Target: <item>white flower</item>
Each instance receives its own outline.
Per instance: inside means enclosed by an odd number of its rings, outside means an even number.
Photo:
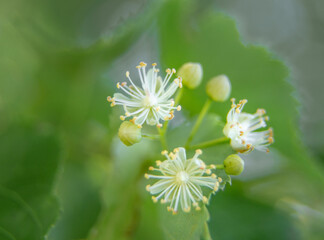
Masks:
[[[261,131],[255,131],[259,129],[266,127],[266,121],[268,120],[268,116],[264,116],[266,110],[262,109],[257,109],[256,114],[250,114],[242,112],[243,107],[247,102],[247,100],[240,100],[239,104],[235,104],[235,99],[231,99],[232,103],[231,109],[228,113],[227,118],[227,122],[223,130],[223,132],[227,137],[231,139],[231,145],[233,149],[237,151],[242,153],[251,151],[255,149],[268,152],[269,150],[267,147],[274,141],[273,136],[273,132],[271,128],[267,130]]]
[[[141,87],[136,86],[131,79],[127,70],[126,75],[127,78],[132,85],[128,87],[126,82],[121,83],[117,83],[117,88],[121,89],[126,94],[119,93],[115,93],[113,98],[109,97],[107,99],[111,104],[111,106],[120,105],[124,106],[125,116],[120,116],[121,120],[124,120],[128,117],[132,117],[132,122],[141,127],[146,120],[146,124],[161,126],[160,120],[170,120],[174,117],[173,113],[174,109],[181,110],[181,106],[174,107],[175,102],[171,98],[179,87],[182,88],[181,78],[179,77],[174,80],[171,84],[168,84],[174,72],[176,72],[175,69],[166,69],[167,74],[163,80],[158,74],[159,70],[155,68],[156,64],[152,64],[153,67],[147,72],[145,71],[146,63],[142,62],[137,66],[141,83]]]
[[[196,154],[190,159],[186,159],[186,152],[184,148],[177,148],[168,155],[168,151],[163,151],[162,154],[168,159],[162,162],[160,160],[156,162],[158,168],[150,167],[149,171],[156,171],[159,175],[145,174],[146,179],[160,179],[151,186],[147,184],[146,189],[153,195],[159,194],[156,196],[152,196],[153,201],[156,202],[161,198],[161,203],[170,203],[167,210],[177,213],[180,204],[182,210],[186,212],[190,211],[192,204],[196,210],[200,210],[199,201],[203,201],[203,203],[207,203],[208,201],[207,197],[203,195],[202,187],[206,187],[210,189],[214,192],[218,191],[219,184],[222,180],[221,178],[217,178],[215,174],[212,173],[211,169],[215,169],[215,165],[206,166],[206,165],[198,156],[202,154],[202,150],[196,150]]]

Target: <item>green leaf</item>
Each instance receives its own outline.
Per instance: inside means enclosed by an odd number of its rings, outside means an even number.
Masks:
[[[52,192],[60,157],[60,149],[56,138],[48,131],[43,132],[38,129],[22,127],[12,127],[0,135],[0,224],[1,234],[6,237],[3,239],[36,239],[44,239],[46,234],[57,218],[59,210],[58,201]]]
[[[208,4],[197,11],[199,5],[199,1],[183,1],[170,1],[160,18],[160,37],[162,58],[164,63],[170,66],[179,68],[185,62],[198,62],[202,64],[204,72],[204,79],[199,88],[192,90],[185,89],[181,103],[184,108],[189,110],[191,114],[198,114],[207,97],[205,90],[206,83],[211,77],[221,74],[225,74],[230,78],[233,90],[231,96],[240,99],[247,98],[249,101],[243,111],[254,112],[258,108],[265,108],[270,116],[270,121],[269,125],[273,127],[276,141],[273,147],[277,148],[290,159],[292,164],[298,167],[303,174],[307,174],[309,179],[315,184],[324,184],[324,178],[315,162],[311,161],[301,144],[296,123],[297,114],[296,107],[296,102],[292,96],[292,86],[286,81],[289,76],[288,68],[276,57],[264,48],[259,46],[243,45],[240,40],[234,21],[229,17],[211,10]],[[230,101],[226,104],[214,103],[210,111],[216,112],[224,119],[230,107]]]
[[[242,191],[244,184],[237,181],[235,181],[232,187],[225,189],[227,190],[211,200],[209,207],[210,215],[209,229],[214,239],[222,239],[226,240],[235,239],[287,239],[291,237],[294,239],[300,239],[300,234],[294,225],[292,219],[278,209],[246,197]]]
[[[182,212],[184,211],[180,211],[175,215],[174,215],[166,210],[165,206],[159,204],[160,219],[160,223],[165,235],[165,239],[172,240],[199,240],[203,232],[205,222],[209,219],[209,215],[207,209],[203,206],[200,211],[192,210],[188,213]]]

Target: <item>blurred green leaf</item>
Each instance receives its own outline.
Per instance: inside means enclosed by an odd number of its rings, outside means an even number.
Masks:
[[[192,114],[198,114],[206,99],[205,87],[206,83],[211,77],[221,74],[226,74],[232,82],[232,96],[238,99],[248,98],[249,102],[243,110],[254,113],[257,108],[265,108],[269,114],[271,120],[269,125],[273,127],[276,141],[273,146],[281,150],[283,154],[290,157],[292,164],[309,177],[314,184],[324,184],[324,178],[315,162],[312,162],[302,145],[298,135],[296,102],[292,96],[292,87],[287,81],[289,74],[288,70],[284,64],[264,48],[257,46],[246,46],[241,43],[234,21],[227,16],[210,10],[211,6],[207,4],[203,6],[199,5],[198,1],[179,1],[169,1],[159,20],[161,48],[163,62],[170,66],[180,67],[185,62],[198,62],[202,64],[204,72],[204,80],[200,87],[194,90],[185,89],[181,104]],[[230,103],[226,104],[214,103],[211,110],[224,118],[230,108]]]
[[[165,206],[159,204],[160,214],[160,225],[161,225],[165,235],[165,239],[172,240],[199,240],[203,232],[205,222],[209,219],[209,215],[207,209],[203,206],[200,211],[193,210],[188,213],[182,212],[184,211],[180,211],[175,215],[174,215],[166,210]]]
[[[249,198],[245,197],[241,187],[245,184],[235,180],[232,187],[226,188],[226,192],[221,193],[211,200],[209,207],[211,218],[209,225],[210,232],[214,239],[230,240],[231,239],[286,239],[300,239],[300,234],[289,217],[279,210],[275,208]]]
[[[59,210],[58,202],[56,198],[53,194],[53,183],[57,173],[60,155],[60,148],[56,137],[45,129],[39,129],[28,127],[17,127],[15,126],[0,134],[0,226],[1,232],[5,239],[21,239],[32,240],[43,239],[57,218]]]

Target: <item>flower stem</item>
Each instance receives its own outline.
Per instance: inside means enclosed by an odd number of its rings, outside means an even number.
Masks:
[[[215,167],[216,165],[216,169],[224,169],[224,167],[225,169],[224,164],[216,164]]]
[[[145,138],[153,140],[159,139],[161,137],[158,135],[144,134],[142,134],[142,137]]]
[[[209,98],[208,98],[205,103],[197,119],[193,128],[185,145],[186,147],[187,148],[190,144],[193,139],[193,138],[198,130],[201,123],[209,109],[212,102],[213,101]]]
[[[209,228],[207,222],[204,223],[203,236],[202,235],[203,239],[204,240],[212,240],[212,237],[211,239]]]
[[[188,146],[185,148],[190,149],[201,149],[206,148],[220,144],[226,143],[229,142],[230,139],[226,137],[222,137],[220,138],[219,138],[208,141],[195,145],[191,146]]]
[[[165,133],[161,128],[157,127],[158,131],[160,135],[160,139],[161,143],[163,149],[167,150],[167,145],[166,140]]]

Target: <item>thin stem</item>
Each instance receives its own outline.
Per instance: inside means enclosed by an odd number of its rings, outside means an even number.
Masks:
[[[225,168],[224,164],[217,164],[215,165],[216,169],[224,169]]]
[[[175,104],[173,105],[177,106],[181,99],[183,92],[183,88],[180,88],[177,95],[175,99]],[[164,133],[166,133],[169,121],[165,121],[164,125],[162,130],[164,135],[166,134]]]
[[[159,139],[161,137],[158,135],[144,134],[142,134],[142,137],[145,138],[153,140]]]
[[[188,147],[193,139],[193,138],[198,130],[201,123],[209,109],[212,102],[213,101],[209,98],[208,98],[205,103],[195,123],[194,127],[193,127],[188,139],[185,145],[187,147]]]
[[[163,149],[167,150],[167,145],[165,135],[165,133],[161,128],[157,127],[158,131],[160,135],[160,139],[161,143]]]
[[[183,88],[184,87],[180,88],[177,95],[175,99],[175,106],[178,105],[178,104],[180,101],[182,97],[183,93]]]
[[[219,138],[208,141],[195,145],[191,146],[188,146],[185,148],[190,149],[201,149],[206,148],[217,145],[227,143],[231,140],[230,139],[226,137],[222,137],[220,138]]]
[[[203,236],[202,234],[203,240],[212,240],[212,238],[211,238],[209,229],[207,221],[204,223]]]

